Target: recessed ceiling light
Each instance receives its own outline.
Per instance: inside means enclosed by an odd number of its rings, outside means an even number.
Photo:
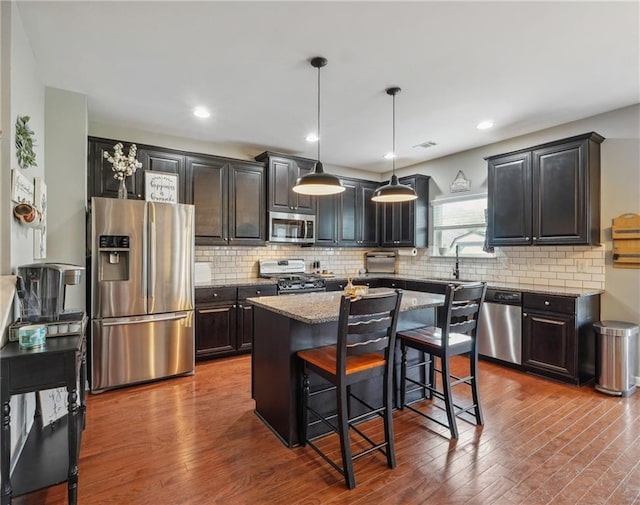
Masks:
[[[475,127],[478,129],[483,130],[492,128],[494,125],[494,123],[490,120],[486,120],[481,122]]]
[[[305,138],[307,142],[317,142],[319,139],[318,135],[314,133],[309,133]]]
[[[391,159],[395,158],[395,154],[392,152],[387,152],[387,153],[383,155],[384,159]]]
[[[210,113],[206,108],[202,106],[199,106],[194,108],[193,113],[196,117],[201,118],[206,118],[210,117]]]

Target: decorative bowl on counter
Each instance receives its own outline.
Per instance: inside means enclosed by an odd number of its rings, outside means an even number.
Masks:
[[[349,295],[352,298],[357,298],[368,295],[369,287],[366,285],[356,285],[348,284],[344,290],[345,295]]]

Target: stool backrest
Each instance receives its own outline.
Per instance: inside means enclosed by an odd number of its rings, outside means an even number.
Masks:
[[[445,294],[444,312],[444,320],[442,324],[442,331],[443,347],[449,343],[449,334],[464,334],[471,337],[473,346],[475,349],[476,336],[479,325],[478,324],[486,292],[486,282],[471,283],[457,285],[451,284],[447,286]]]
[[[383,353],[387,362],[392,361],[395,344],[397,322],[400,309],[402,294],[401,290],[367,295],[353,301],[349,296],[342,296],[341,302],[338,329],[338,337],[337,360],[338,370],[344,370],[346,356],[377,352]]]

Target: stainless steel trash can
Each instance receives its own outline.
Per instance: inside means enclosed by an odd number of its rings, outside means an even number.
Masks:
[[[636,388],[635,379],[639,326],[631,323],[618,321],[600,321],[593,324],[597,339],[597,382],[595,388],[604,393],[625,397],[634,393]]]

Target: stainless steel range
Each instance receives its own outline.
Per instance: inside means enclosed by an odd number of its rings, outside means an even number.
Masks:
[[[259,272],[261,277],[274,278],[277,283],[277,291],[279,295],[326,291],[325,279],[319,275],[305,273],[305,267],[304,260],[298,259],[283,259],[279,260],[259,260]]]

